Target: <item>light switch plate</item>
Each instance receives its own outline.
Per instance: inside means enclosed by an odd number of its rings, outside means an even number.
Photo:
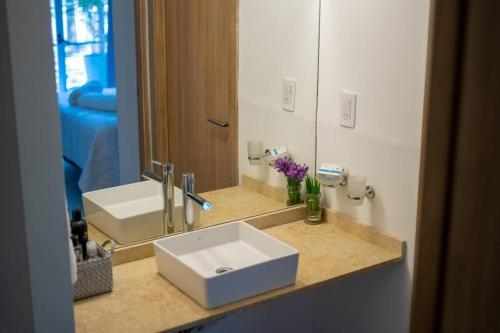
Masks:
[[[295,111],[295,107],[296,85],[296,80],[294,79],[287,78],[283,78],[282,87],[283,85],[282,96],[282,108],[287,111],[293,112]]]
[[[344,90],[340,93],[339,112],[339,122],[341,126],[351,128],[355,128],[356,108],[356,93]]]

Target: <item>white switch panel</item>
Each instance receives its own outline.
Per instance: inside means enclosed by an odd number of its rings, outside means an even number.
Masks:
[[[282,107],[283,109],[288,111],[293,112],[295,111],[295,107],[296,85],[296,80],[294,79],[287,78],[283,78],[282,102]]]
[[[351,128],[355,128],[356,104],[356,94],[352,92],[343,90],[340,95],[339,115],[340,117],[339,121],[340,125],[346,127]]]

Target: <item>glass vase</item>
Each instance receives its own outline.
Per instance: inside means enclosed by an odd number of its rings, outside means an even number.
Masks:
[[[288,185],[287,188],[288,192],[288,196],[287,205],[289,206],[296,205],[302,203],[303,203],[301,191],[302,191],[302,187],[299,183],[299,185]]]
[[[321,198],[321,194],[307,194],[306,197],[306,219],[308,223],[314,224],[321,223],[322,219],[322,211]]]

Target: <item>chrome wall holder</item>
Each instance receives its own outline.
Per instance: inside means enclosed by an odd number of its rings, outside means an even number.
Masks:
[[[375,196],[375,188],[371,185],[366,185],[367,181],[366,177],[353,175],[354,176],[350,176],[347,185],[347,197],[350,203],[354,205],[362,205],[364,198],[373,199]]]
[[[348,194],[347,195],[348,198],[352,200],[361,200],[365,198],[372,199],[375,197],[375,190],[373,186],[371,185],[366,185],[364,195],[360,197],[361,196],[352,196]]]

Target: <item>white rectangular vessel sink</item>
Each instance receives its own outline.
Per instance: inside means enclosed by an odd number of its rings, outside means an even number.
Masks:
[[[124,244],[143,240],[164,235],[166,227],[163,223],[163,202],[162,185],[155,181],[150,180],[84,193],[82,197],[87,221],[96,227],[119,243]],[[182,191],[175,187],[174,192],[175,207],[174,212],[174,226],[176,231],[182,230]]]
[[[292,247],[280,241],[242,221],[238,221],[165,238],[154,241],[156,261],[159,273],[204,307],[209,309],[216,307],[295,283],[298,263],[298,251]]]

